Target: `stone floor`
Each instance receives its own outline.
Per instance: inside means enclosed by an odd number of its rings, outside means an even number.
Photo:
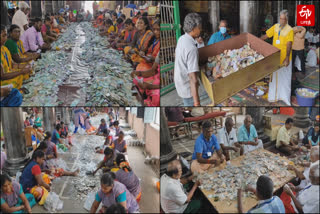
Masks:
[[[88,213],[88,211],[83,208],[86,198],[86,196],[89,192],[95,192],[100,186],[99,179],[102,174],[100,170],[95,176],[90,176],[85,174],[86,172],[94,169],[96,163],[103,159],[103,155],[101,154],[94,153],[94,146],[103,144],[103,137],[97,136],[89,136],[85,134],[77,134],[73,136],[74,146],[70,151],[63,153],[59,153],[60,156],[70,170],[80,168],[80,174],[76,177],[61,177],[53,180],[52,191],[58,194],[60,198],[64,202],[62,211],[58,213]],[[142,191],[142,198],[139,204],[140,206],[140,211],[144,213],[159,213],[159,193],[156,188],[155,184],[159,177],[154,171],[151,166],[144,163],[145,157],[143,153],[144,148],[140,146],[128,146],[128,156],[130,164],[137,176],[141,179]],[[31,211],[35,213],[48,213],[43,206],[36,205]],[[99,114],[98,116],[91,118],[93,125],[97,127],[99,124],[101,118],[106,116],[103,114]],[[87,189],[79,197],[81,187],[82,188]],[[87,187],[91,184],[94,187]],[[120,124],[125,122],[120,120]],[[124,130],[129,130],[129,128],[124,128]],[[88,188],[88,193],[86,192]]]

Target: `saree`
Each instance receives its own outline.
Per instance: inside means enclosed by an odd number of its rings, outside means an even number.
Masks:
[[[153,34],[151,30],[147,30],[144,34],[139,36],[139,39],[138,39],[134,48],[135,51],[144,51],[148,49],[148,45],[151,38],[152,38]],[[143,62],[144,59],[137,54],[136,55],[135,53],[131,55],[131,58],[132,62]],[[124,50],[124,51],[127,56],[128,52],[133,48],[131,46],[126,46]]]
[[[19,56],[22,58],[26,58],[28,57],[24,48],[23,43],[20,39],[17,43]],[[28,78],[30,77],[29,74],[25,74],[24,76],[24,80],[30,79]],[[23,63],[20,64],[27,64],[33,60],[31,60],[30,61]],[[33,71],[33,69],[31,73],[35,73]]]
[[[139,87],[138,82],[137,80],[138,78],[139,80],[143,77],[137,77],[137,79],[136,78],[133,79],[133,82],[140,92],[142,94],[144,94],[145,93],[147,97],[144,101],[144,104],[147,106],[159,106],[160,104],[160,89],[143,89]],[[154,85],[160,85],[160,66],[158,66],[157,73],[153,76],[145,78],[143,78],[143,82],[148,83]],[[141,65],[142,63],[138,64]]]
[[[7,73],[14,72],[12,68],[12,58],[10,52],[5,46],[1,46],[1,65],[2,65],[4,69],[4,73]],[[1,80],[1,86],[12,84],[14,89],[15,88],[19,89],[22,87],[23,79],[23,75],[20,75],[11,79],[5,80]]]

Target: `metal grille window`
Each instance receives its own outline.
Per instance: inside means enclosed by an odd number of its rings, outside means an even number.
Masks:
[[[161,15],[160,38],[161,38],[160,61],[161,69],[160,67],[161,73],[161,96],[173,90],[174,88],[174,71],[175,49],[177,41],[181,34],[180,25],[179,5],[179,1],[161,1],[161,7],[160,5]]]

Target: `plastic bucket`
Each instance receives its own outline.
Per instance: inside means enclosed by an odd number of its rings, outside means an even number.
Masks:
[[[318,95],[317,93],[315,97],[308,97],[300,96],[297,92],[299,88],[297,89],[296,89],[295,93],[297,98],[297,102],[299,106],[305,106],[310,107],[314,105],[315,101],[315,99]],[[305,89],[311,92],[315,92],[314,90],[306,88],[302,88]]]

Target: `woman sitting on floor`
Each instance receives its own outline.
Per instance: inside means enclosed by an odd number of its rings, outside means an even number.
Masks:
[[[42,175],[40,166],[44,163],[45,159],[45,153],[39,150],[34,152],[33,153],[32,157],[25,166],[20,177],[20,184],[22,185],[24,193],[30,193],[35,197],[37,201],[41,201],[39,203],[40,205],[45,202],[46,196],[48,195],[48,191],[50,191],[50,185],[51,181],[48,175],[47,174],[43,174]]]
[[[139,204],[141,197],[141,187],[139,179],[132,170],[125,158],[126,157],[122,154],[118,154],[116,158],[116,162],[119,168],[119,170],[115,172],[116,178],[116,180],[125,185],[126,187],[130,192],[136,199]]]
[[[51,152],[47,153],[48,151],[48,144],[45,142],[41,142],[39,146],[36,151],[39,150],[49,155],[46,155],[46,159],[44,162],[41,166],[41,170],[46,173],[50,175],[54,175],[55,177],[66,176],[77,176],[79,169],[78,169],[73,172],[66,171],[62,168],[54,167],[47,163],[47,160],[54,158],[54,153]],[[50,149],[51,151],[51,148]]]
[[[90,213],[96,213],[96,212],[99,207],[99,206],[102,201],[102,207],[99,213],[105,213],[106,209],[114,204],[118,203],[124,207],[126,209],[127,213],[135,213],[139,211],[139,206],[133,195],[128,191],[124,184],[114,180],[116,176],[112,173],[108,172],[108,173],[103,174],[100,181],[101,181],[101,188],[97,193],[94,201],[91,208]]]
[[[127,19],[124,24],[125,27],[123,33],[124,33],[122,38],[121,36],[120,39],[117,41],[116,46],[119,50],[123,50],[123,48],[131,44],[135,35],[136,31],[134,24],[131,19]]]
[[[27,93],[28,91],[24,88],[22,86],[24,78],[24,75],[29,75],[32,71],[31,67],[28,65],[15,64],[12,59],[10,52],[6,46],[5,48],[5,44],[7,39],[7,33],[6,29],[4,25],[1,25],[1,76],[0,74],[1,82],[1,86],[9,85],[12,84],[13,88],[15,88],[22,91],[23,92]]]
[[[132,42],[131,45],[124,48],[125,57],[130,60],[136,65],[144,60],[141,56],[145,56],[146,53],[148,49],[150,40],[152,39],[153,35],[152,31],[150,29],[149,22],[147,18],[143,17],[138,20],[137,26],[137,30],[139,31],[136,32]]]
[[[12,181],[10,177],[6,174],[2,174],[0,175],[1,185],[1,210],[5,213],[22,213],[25,211],[29,212],[27,213],[32,213],[31,209],[36,203],[35,199],[33,195],[29,193],[24,194],[23,189],[21,185],[15,181]]]
[[[99,34],[101,35],[99,36],[109,36],[117,33],[118,31],[117,26],[112,23],[112,20],[108,19],[106,21],[105,19],[104,25],[105,26],[101,29]]]
[[[88,114],[85,120],[85,124],[86,132],[89,134],[94,134],[96,131],[96,127],[92,126],[90,119],[90,118],[89,114]]]
[[[159,58],[159,54],[158,54],[152,67],[150,70],[140,71],[134,71],[130,74],[134,79],[133,78],[133,82],[139,91],[142,96],[141,99],[143,99],[144,105],[149,106],[159,106],[160,102],[160,73]]]

